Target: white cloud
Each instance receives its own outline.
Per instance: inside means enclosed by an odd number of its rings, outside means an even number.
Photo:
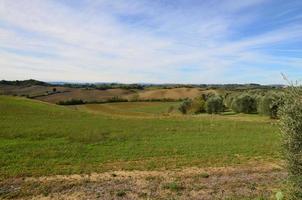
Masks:
[[[276,29],[250,37],[233,38],[235,27],[255,19],[256,12],[250,19],[249,14],[237,20],[237,12],[264,3],[260,0],[254,1],[226,1],[221,5],[216,3],[202,5],[198,7],[172,7],[147,1],[111,1],[107,0],[93,1],[84,1],[84,7],[70,7],[57,1],[45,1],[33,0],[29,1],[15,0],[0,0],[0,79],[22,79],[22,75],[26,78],[33,78],[45,80],[100,81],[139,82],[208,82],[212,83],[230,81],[224,76],[227,72],[245,64],[251,68],[254,62],[258,65],[277,62],[280,66],[281,59],[267,52],[268,46],[301,39],[302,27],[293,25]],[[195,70],[183,77],[183,72],[178,67],[196,66]],[[289,61],[295,67],[302,67],[301,62]],[[255,70],[270,74],[270,70],[265,71],[260,68]],[[141,23],[132,23],[126,20],[133,20]]]

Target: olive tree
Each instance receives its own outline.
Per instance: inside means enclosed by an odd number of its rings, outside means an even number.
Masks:
[[[280,124],[282,135],[283,143],[284,155],[287,165],[290,186],[289,187],[289,195],[288,199],[298,200],[302,199],[302,88],[290,86],[287,90],[284,96],[284,101],[278,113],[280,118]]]
[[[178,109],[179,109],[179,111],[183,114],[187,114],[188,111],[192,105],[192,100],[188,99],[185,99],[180,105]]]
[[[223,100],[221,96],[215,95],[216,96],[212,96],[207,99],[206,104],[206,109],[207,113],[212,114],[217,114],[223,111],[224,107],[223,102]]]
[[[255,97],[249,94],[245,93],[236,97],[233,101],[231,106],[234,111],[240,113],[253,113],[257,112],[257,102]]]
[[[270,116],[272,118],[277,118],[277,115],[279,107],[282,102],[282,94],[280,93],[273,92],[269,92],[260,98],[258,106],[258,112],[261,114]]]
[[[191,109],[192,113],[197,114],[205,112],[205,108],[206,102],[203,97],[198,97],[194,98],[192,102]]]

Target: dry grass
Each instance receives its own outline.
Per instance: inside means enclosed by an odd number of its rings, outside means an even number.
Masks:
[[[100,101],[108,99],[115,97],[125,98],[127,96],[136,93],[134,92],[129,90],[123,89],[111,89],[105,90],[85,89],[76,89],[72,88],[74,89],[70,89],[70,92],[60,93],[36,98],[39,100],[45,101],[53,103],[56,103],[60,101],[65,101],[73,99],[80,99],[86,101]]]
[[[119,199],[201,199],[205,200],[210,199],[253,199],[257,198],[270,199],[282,185],[282,181],[287,175],[280,166],[262,162],[261,166],[254,163],[248,166],[235,167],[205,168],[184,168],[179,170],[159,171],[116,171],[97,174],[97,173],[82,175],[56,176],[7,180],[1,183],[1,198],[22,199]],[[203,175],[208,173],[208,177]]]
[[[215,90],[205,90],[198,88],[174,88],[172,89],[158,89],[146,90],[139,93],[139,98],[142,99],[173,99],[177,100],[179,99],[190,98],[192,99],[199,96],[204,93],[216,93]]]

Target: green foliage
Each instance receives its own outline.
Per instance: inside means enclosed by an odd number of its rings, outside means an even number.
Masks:
[[[282,192],[280,191],[278,192],[277,192],[275,196],[276,198],[276,200],[283,200],[284,198],[284,196]]]
[[[287,162],[287,166],[289,175],[290,186],[289,190],[290,196],[289,198],[295,200],[302,199],[302,88],[298,87],[290,86],[286,91],[283,104],[280,109],[279,113],[280,117],[280,122],[283,139],[284,157]]]
[[[109,99],[104,101],[104,102],[108,103],[117,102],[126,102],[129,100],[125,99],[124,99],[118,96],[115,96]]]
[[[72,100],[60,101],[56,104],[61,105],[78,105],[85,104],[85,101],[84,101],[80,99],[70,99]]]
[[[208,173],[204,172],[199,175],[199,176],[203,178],[209,178],[210,175]]]
[[[126,195],[126,191],[125,190],[121,190],[117,192],[116,195],[116,196],[121,197],[125,196]]]
[[[178,108],[181,113],[183,114],[187,114],[189,109],[191,108],[192,104],[192,100],[188,99],[184,100],[180,105],[179,108]]]
[[[206,110],[206,102],[203,97],[196,97],[195,99],[194,97],[191,107],[191,112],[195,114],[197,114],[202,113],[206,111],[205,108]]]
[[[192,100],[190,99],[185,99],[179,107],[179,111],[183,114],[189,114],[187,113],[193,114],[197,114],[202,113],[206,111],[206,102],[204,98],[206,98],[203,96],[199,96],[201,97],[197,97]]]
[[[282,102],[282,94],[280,93],[273,92],[269,92],[264,95],[264,96],[259,98],[258,108],[258,112],[264,115],[270,116],[270,117],[274,119],[277,118],[277,115],[279,107]]]
[[[177,192],[178,191],[185,189],[182,185],[176,182],[169,182],[171,183],[164,184],[163,187],[165,189],[169,189],[169,190]]]
[[[229,108],[231,108],[232,107],[232,103],[236,97],[236,94],[231,93],[227,93],[225,96],[224,100],[224,104]]]
[[[231,106],[234,111],[240,113],[256,113],[257,111],[257,102],[255,97],[249,94],[245,93],[243,93],[235,98],[232,102],[232,106]]]
[[[20,81],[22,80],[10,81],[6,81],[4,80],[0,81],[0,84],[8,85],[21,86],[29,86],[38,85],[45,86],[49,86],[50,84],[40,81],[32,79],[28,79],[30,80],[24,80]]]
[[[210,114],[217,114],[222,112],[224,108],[223,101],[222,97],[220,96],[214,95],[216,96],[212,96],[207,99],[206,104],[206,112]]]

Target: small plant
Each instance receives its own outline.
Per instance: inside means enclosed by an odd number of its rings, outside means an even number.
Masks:
[[[284,198],[284,196],[282,192],[280,191],[278,192],[277,192],[275,196],[276,198],[276,200],[283,200]]]
[[[205,178],[209,178],[210,175],[208,173],[204,172],[200,174],[200,177]]]
[[[162,187],[165,189],[168,189],[172,191],[176,191],[177,192],[184,189],[184,187],[179,184],[175,182],[171,182],[166,184]]]
[[[121,197],[125,196],[126,194],[127,193],[123,190],[121,190],[117,192],[116,195],[116,196]]]

